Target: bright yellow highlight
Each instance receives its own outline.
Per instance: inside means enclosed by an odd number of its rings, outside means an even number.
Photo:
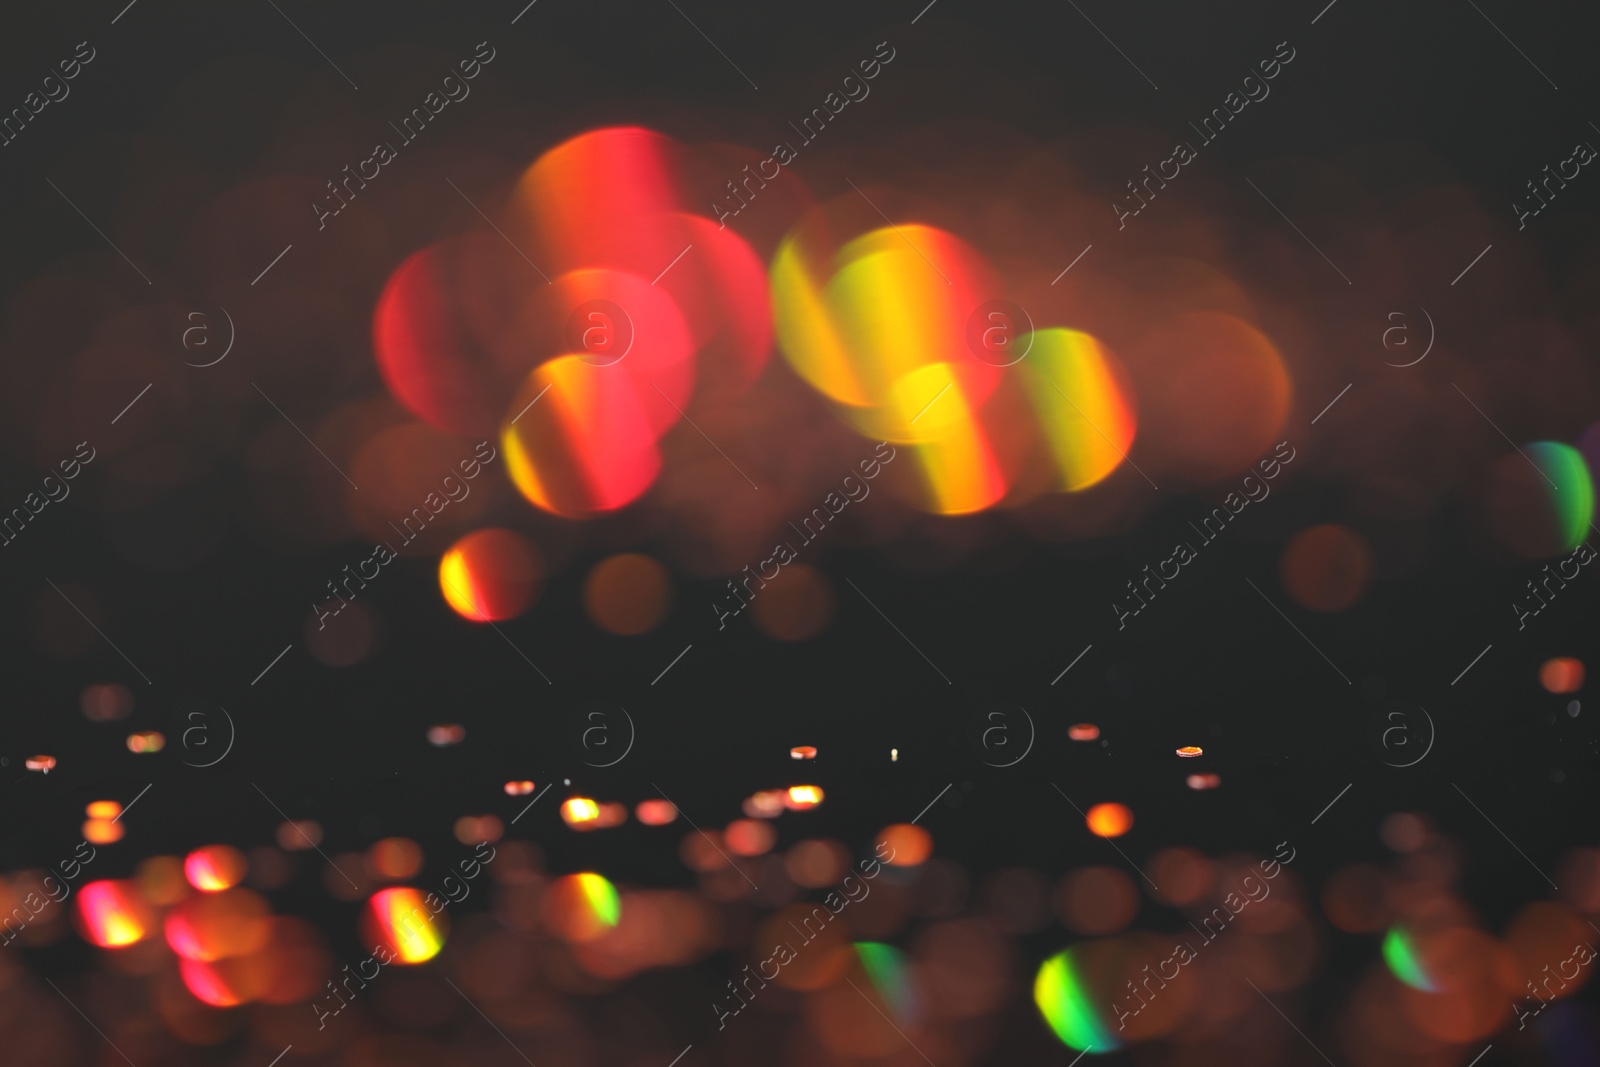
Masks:
[[[1130,395],[1115,359],[1093,336],[1073,330],[1054,328],[1035,331],[1031,351],[1017,367],[1052,458],[1061,490],[1078,491],[1107,478],[1125,458],[1135,436],[1136,418],[1129,401]]]
[[[431,959],[441,951],[445,938],[444,930],[429,909],[424,894],[407,886],[383,889],[368,901],[368,911],[372,932],[397,958],[397,962],[415,964]]]

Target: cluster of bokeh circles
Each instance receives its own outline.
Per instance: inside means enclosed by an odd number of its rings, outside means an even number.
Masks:
[[[756,482],[701,424],[724,428],[733,409],[743,424],[731,450],[751,452],[772,390],[800,390],[862,442],[889,442],[907,455],[883,482],[902,505],[931,516],[968,515],[1091,490],[1125,466],[1156,485],[1130,455],[1136,444],[1163,481],[1201,487],[1236,473],[1283,431],[1295,389],[1287,366],[1233,281],[1189,278],[1141,311],[1132,294],[1088,278],[1054,289],[1018,279],[954,233],[925,221],[895,190],[852,191],[819,203],[790,171],[767,180],[747,167],[726,184],[733,197],[765,198],[784,228],[749,238],[697,211],[708,177],[740,157],[726,146],[691,147],[639,126],[590,130],[548,150],[523,172],[491,228],[444,238],[410,255],[387,278],[372,321],[375,358],[392,396],[431,431],[497,440],[509,482],[543,514],[590,520],[641,502],[668,470],[663,438],[675,429],[701,439],[753,488]],[[1594,434],[1575,445],[1540,440],[1503,455],[1486,469],[1477,500],[1493,543],[1521,558],[1546,558],[1575,549],[1591,528],[1594,493],[1586,456]],[[513,618],[538,598],[546,566],[537,546],[522,533],[490,527],[460,537],[439,564],[440,591],[451,608],[474,622]],[[1280,565],[1284,590],[1304,609],[1340,612],[1362,601],[1378,569],[1378,553],[1361,530],[1335,522],[1304,527],[1285,546]],[[666,610],[666,571],[643,555],[636,576],[619,558],[585,590],[590,617],[611,633],[648,631]],[[712,537],[734,542],[763,524],[778,528],[794,498],[776,508],[727,497],[707,512]],[[1127,364],[1102,337],[1109,333],[1132,351]]]
[[[702,375],[737,391],[759,375],[772,345],[765,272],[757,254],[740,236],[685,208],[679,148],[664,136],[636,127],[587,132],[548,151],[525,172],[515,191],[503,230],[448,238],[411,255],[389,278],[374,316],[374,341],[378,362],[393,394],[415,415],[444,431],[499,437],[512,480],[529,502],[557,516],[582,517],[622,508],[646,491],[662,469],[658,440],[681,420]]]
[[[1039,324],[1004,296],[1004,284],[979,251],[930,224],[867,222],[868,200],[807,204],[768,263],[735,231],[687,209],[691,152],[661,134],[630,126],[589,131],[546,152],[523,174],[496,228],[445,239],[412,254],[391,274],[375,309],[373,336],[377,362],[393,395],[414,415],[442,431],[497,437],[512,481],[528,502],[553,515],[584,519],[638,501],[663,471],[660,441],[698,404],[735,402],[763,374],[775,341],[795,374],[865,438],[911,448],[915,474],[897,483],[905,499],[931,514],[965,514],[1051,492],[1081,490],[1102,481],[1124,461],[1138,426],[1133,388],[1121,361],[1094,336],[1065,324]]]

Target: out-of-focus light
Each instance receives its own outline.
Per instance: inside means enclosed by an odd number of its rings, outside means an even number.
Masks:
[[[46,774],[58,764],[55,757],[48,755],[36,755],[25,760],[26,770],[40,772]]]
[[[1564,548],[1570,550],[1582,543],[1594,518],[1595,493],[1591,475],[1581,453],[1576,449],[1563,443],[1543,441],[1530,444],[1524,451],[1552,487],[1549,497],[1549,503],[1564,541]]]
[[[1382,954],[1387,965],[1396,978],[1413,988],[1426,992],[1435,992],[1438,988],[1426,973],[1420,958],[1417,944],[1410,934],[1401,927],[1395,926],[1387,932],[1382,945]]]
[[[108,820],[117,818],[122,812],[122,807],[119,802],[112,800],[101,800],[92,802],[86,806],[85,815],[91,819],[101,819]]]
[[[898,762],[898,748],[891,748],[891,762]]]
[[[151,904],[164,907],[178,903],[190,895],[191,889],[186,879],[183,861],[176,856],[160,855],[147,858],[137,867],[136,878],[144,898]]]
[[[90,819],[81,824],[81,832],[87,842],[97,845],[107,845],[117,842],[125,836],[126,828],[122,822],[105,819]]]
[[[1286,545],[1280,561],[1280,575],[1285,588],[1293,599],[1302,606],[1314,611],[1331,612],[1345,610],[1360,601],[1365,594],[1374,570],[1373,553],[1366,539],[1355,530],[1339,524],[1322,524],[1298,531]]]
[[[921,865],[931,856],[933,845],[932,836],[924,829],[913,824],[895,824],[884,829],[877,837],[877,845],[881,848],[887,845],[892,856],[886,862],[893,866],[912,867]]]
[[[531,605],[539,592],[543,579],[543,564],[537,551],[527,538],[510,530],[492,528],[472,532],[459,540],[442,556],[439,567],[440,590],[449,606],[464,618],[476,622],[502,621],[519,615]]]
[[[581,942],[594,940],[617,926],[621,912],[621,901],[615,887],[601,875],[591,871],[563,876],[551,885],[544,900],[545,915],[553,928],[569,941]]]
[[[756,793],[745,799],[742,805],[743,813],[752,818],[775,818],[787,808],[787,793],[783,790],[764,790]]]
[[[824,792],[819,786],[811,785],[798,785],[789,787],[786,799],[786,805],[789,810],[797,811],[810,810],[820,805],[824,798]]]
[[[1049,455],[1054,462],[1057,488],[1071,492],[1086,489],[1105,479],[1124,461],[1133,444],[1137,422],[1131,386],[1119,360],[1103,345],[1088,333],[1051,327],[1034,331],[1028,356],[1018,369]]]
[[[126,744],[129,751],[138,754],[148,754],[161,751],[165,745],[164,735],[158,731],[147,731],[130,734],[126,740]]]
[[[648,407],[653,390],[644,393],[629,375],[596,374],[597,369],[579,355],[562,355],[535,368],[512,400],[511,411],[532,408],[516,424],[506,423],[500,435],[508,475],[525,498],[543,510],[573,518],[586,517],[624,507],[645,492],[661,470],[662,461]]]
[[[114,683],[89,685],[83,691],[80,698],[80,706],[86,718],[95,722],[113,721],[124,718],[132,711],[134,702],[132,695],[125,685]]]
[[[784,568],[761,588],[761,595],[752,602],[752,621],[767,637],[786,642],[798,642],[811,639],[823,631],[832,619],[836,599],[831,582],[820,570],[800,563],[794,563]]]
[[[857,942],[854,946],[857,956],[874,988],[897,1018],[906,1019],[913,1012],[913,993],[904,953],[890,945],[878,942]]]
[[[1134,820],[1132,811],[1120,803],[1101,803],[1090,808],[1086,817],[1086,823],[1091,832],[1106,839],[1121,836],[1130,830]]]
[[[804,760],[815,759],[817,754],[817,748],[813,746],[796,746],[790,749],[790,758],[793,760]]]
[[[607,632],[622,636],[643,634],[655,628],[665,614],[670,596],[670,582],[666,569],[654,559],[637,553],[624,553],[603,560],[590,571],[584,583],[583,597],[586,613],[595,624]]]
[[[1581,660],[1570,657],[1557,657],[1546,661],[1541,667],[1539,673],[1541,685],[1549,692],[1559,694],[1575,692],[1581,689],[1585,678],[1585,667]]]
[[[264,897],[246,888],[236,886],[216,892],[204,892],[188,897],[167,912],[164,922],[165,939],[174,952],[184,958],[207,962],[253,953],[266,945],[271,935],[270,909]]]
[[[365,855],[363,865],[370,876],[379,881],[398,881],[411,878],[421,870],[424,860],[423,851],[416,842],[406,838],[394,837],[374,842]]]
[[[1190,774],[1185,781],[1191,790],[1200,791],[1218,788],[1221,783],[1221,775],[1214,773]]]
[[[105,880],[85,884],[77,893],[76,913],[81,930],[86,938],[99,947],[115,948],[133,944],[148,936],[151,918],[134,882]]]
[[[502,820],[493,814],[480,816],[463,816],[457,819],[453,828],[456,839],[461,843],[470,845],[498,841],[504,836],[504,826]]]
[[[724,832],[724,840],[729,851],[736,855],[745,856],[754,856],[763,854],[770,850],[776,839],[776,833],[769,822],[750,819],[731,822]]]
[[[1408,812],[1397,812],[1387,817],[1380,826],[1380,837],[1389,848],[1398,853],[1412,853],[1422,848],[1428,841],[1430,834],[1430,824],[1424,817]]]
[[[536,784],[530,780],[513,780],[505,783],[504,790],[507,795],[526,795],[533,792]]]
[[[185,859],[184,866],[185,876],[190,885],[203,892],[217,892],[236,886],[243,878],[247,869],[246,859],[240,851],[227,845],[211,845],[192,851]]]
[[[392,887],[380,891],[370,898],[362,914],[362,930],[367,944],[387,948],[396,958],[396,962],[406,964],[422,963],[436,956],[442,948],[446,937],[447,924],[443,913],[436,915],[426,906],[424,893],[410,887]]]
[[[229,966],[226,962],[211,963],[179,958],[179,972],[185,987],[200,1001],[213,1007],[222,1008],[238,1006],[251,998],[240,988],[244,983],[239,980],[243,977],[238,966]]]
[[[1071,740],[1083,742],[1097,740],[1100,736],[1100,730],[1097,725],[1089,723],[1080,723],[1069,727],[1068,735]]]
[[[795,884],[808,888],[820,888],[837,883],[846,872],[850,863],[850,852],[839,842],[828,840],[805,840],[797,843],[789,849],[784,858],[785,872]]]
[[[1160,887],[1152,889],[1151,895],[1160,902],[1175,907],[1187,907],[1201,900],[1214,887],[1216,879],[1216,866],[1205,855],[1194,849],[1185,847],[1170,847],[1157,852],[1146,864],[1153,882],[1158,882]]]
[[[1094,867],[1079,869],[1069,873],[1060,883],[1056,896],[1057,911],[1066,926],[1077,933],[1090,936],[1104,936],[1123,929],[1132,922],[1139,908],[1138,890],[1129,876],[1114,868]],[[1163,881],[1163,887],[1173,888]]]
[[[669,801],[662,799],[648,799],[638,803],[635,808],[635,816],[641,824],[653,826],[667,825],[675,820],[678,813],[676,807]]]
[[[1081,1052],[1092,1050],[1103,1052],[1118,1048],[1120,1044],[1100,1017],[1089,995],[1083,977],[1076,968],[1077,961],[1071,949],[1044,960],[1037,974],[1034,986],[1034,1000],[1046,1021],[1064,1044]]]
[[[289,820],[279,825],[275,834],[279,846],[287,851],[313,850],[322,840],[323,832],[319,822],[309,820]]]
[[[608,828],[624,824],[627,819],[627,805],[618,802],[599,803],[597,816],[592,825],[596,828]]]
[[[584,824],[591,823],[598,819],[600,814],[599,805],[593,799],[582,797],[572,797],[564,801],[560,810],[564,821],[570,826],[576,828]]]
[[[440,724],[430,727],[427,732],[427,738],[430,744],[436,747],[446,747],[457,744],[464,740],[466,733],[465,728],[459,724]]]
[[[1198,746],[1184,746],[1176,749],[1176,753],[1179,757],[1190,758],[1201,756],[1204,750]]]

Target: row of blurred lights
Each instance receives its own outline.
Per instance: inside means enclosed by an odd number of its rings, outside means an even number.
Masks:
[[[1558,871],[1566,902],[1527,905],[1499,940],[1477,929],[1472,913],[1449,889],[1459,869],[1459,852],[1418,815],[1398,814],[1383,823],[1382,838],[1402,859],[1396,872],[1360,863],[1338,871],[1321,890],[1322,913],[1339,931],[1374,935],[1373,949],[1397,989],[1384,999],[1358,994],[1352,1009],[1373,1028],[1371,1039],[1394,1047],[1422,1041],[1456,1043],[1483,1038],[1505,1024],[1516,1000],[1536,1004],[1573,995],[1588,979],[1587,972],[1552,982],[1548,971],[1572,955],[1572,944],[1589,940],[1581,911],[1600,912],[1600,850],[1579,850]],[[87,941],[126,952],[153,941],[172,953],[184,987],[202,1004],[293,1003],[315,995],[333,964],[312,927],[274,914],[264,898],[241,882],[270,874],[272,864],[214,844],[180,857],[160,856],[143,861],[133,879],[92,882],[78,891],[73,920]],[[1176,980],[1126,1032],[1117,1031],[1111,1008],[1148,965],[1168,954],[1173,935],[1125,932],[1139,910],[1137,883],[1121,870],[1097,867],[1068,872],[1055,891],[1056,909],[1068,927],[1087,938],[1039,965],[1038,1004],[1045,1021],[1075,1049],[1091,1044],[1096,1053],[1161,1037],[1184,1042],[1184,1021],[1201,1022],[1196,982],[1208,982],[1209,956],[1182,982]],[[603,976],[689,961],[659,925],[682,894],[620,891],[594,871],[531,881],[510,842],[502,866],[489,868],[505,892],[494,908],[513,929],[530,929],[518,908],[534,907],[538,925],[573,946],[584,966]],[[853,966],[863,967],[886,1009],[903,1028],[926,1026],[934,976],[927,965],[882,939],[896,928],[880,913],[857,912],[851,925],[870,932],[866,940],[832,940],[778,981],[819,996]],[[1308,982],[1320,954],[1301,886],[1292,873],[1219,939],[1217,949],[1271,995]],[[365,945],[386,945],[401,964],[421,964],[441,953],[450,935],[448,914],[429,915],[422,892],[399,885],[368,891],[357,923]],[[1197,918],[1251,865],[1243,856],[1215,860],[1180,846],[1159,851],[1146,862],[1153,900]],[[714,901],[750,895],[742,878],[727,879],[731,855],[754,860],[772,848],[771,828],[748,819],[681,839],[681,854]],[[1035,872],[1019,870],[992,876],[982,904],[996,931],[1018,935],[1041,931],[1049,913],[1050,885]],[[912,885],[941,896],[955,866],[934,858],[932,836],[921,826],[901,824],[885,828],[875,841],[913,881],[888,883],[891,902]],[[763,887],[778,879],[804,889],[833,887],[849,868],[850,851],[836,841],[801,841],[759,872]],[[369,877],[411,879],[422,869],[421,847],[403,838],[371,845],[361,863]],[[805,907],[781,905],[752,941],[752,951],[765,956],[769,926],[806,915]],[[146,954],[127,957],[132,973],[155,974],[160,962]],[[114,801],[91,804],[91,818],[121,814]],[[636,906],[652,933],[628,926],[629,908]],[[701,955],[717,942],[694,935]],[[539,887],[524,904],[518,886]],[[978,999],[992,1004],[998,988]]]

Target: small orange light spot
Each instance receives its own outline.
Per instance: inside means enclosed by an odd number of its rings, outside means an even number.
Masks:
[[[39,755],[25,759],[25,766],[27,770],[41,772],[46,774],[58,764],[55,757],[47,755]]]
[[[1201,756],[1204,750],[1198,746],[1184,746],[1176,749],[1176,753],[1179,757],[1190,758]]]
[[[797,746],[790,749],[790,757],[794,760],[806,760],[815,759],[818,749],[814,746]]]
[[[768,822],[749,819],[731,822],[724,832],[723,837],[728,848],[733,854],[743,856],[755,856],[763,854],[770,850],[776,839],[776,833]]]
[[[1068,734],[1070,739],[1074,741],[1092,741],[1100,738],[1100,731],[1098,726],[1090,723],[1080,723],[1069,727]]]
[[[495,815],[463,816],[456,820],[453,828],[456,839],[462,844],[473,845],[501,840],[504,832],[503,822]]]
[[[82,824],[81,831],[85,840],[94,845],[107,845],[121,840],[126,832],[124,823],[101,819],[89,819]]]
[[[811,809],[820,805],[824,798],[824,793],[820,786],[809,785],[790,786],[787,794],[786,805],[790,810],[798,811]]]
[[[505,783],[504,790],[507,795],[526,795],[534,791],[535,785],[534,781],[524,780],[513,780]]]
[[[379,881],[399,881],[411,878],[422,869],[424,858],[422,849],[415,841],[400,837],[391,837],[375,842],[368,850],[364,858],[363,865],[369,876]]]
[[[1544,688],[1551,693],[1567,693],[1579,691],[1583,684],[1586,671],[1581,660],[1569,657],[1559,657],[1545,661],[1540,670],[1540,681]]]
[[[110,800],[93,801],[85,807],[86,815],[92,819],[102,819],[107,820],[116,819],[122,812],[122,807],[119,802]]]
[[[1117,803],[1101,803],[1090,808],[1087,814],[1086,823],[1091,832],[1105,838],[1119,837],[1128,832],[1134,821],[1132,812],[1124,805]]]
[[[1221,785],[1221,776],[1212,772],[1205,774],[1192,774],[1187,777],[1187,784],[1190,789],[1198,791],[1214,789]]]
[[[313,820],[291,820],[280,824],[276,831],[276,839],[280,847],[288,851],[298,851],[314,849],[321,842],[323,834],[320,824]]]
[[[894,866],[909,867],[921,865],[930,857],[933,846],[932,836],[926,830],[913,824],[895,824],[886,828],[878,835],[877,844],[880,856],[886,846],[891,857],[884,861]]]
[[[669,801],[662,799],[648,799],[637,803],[635,810],[635,816],[641,824],[653,826],[667,825],[675,821],[678,813],[676,807]]]

